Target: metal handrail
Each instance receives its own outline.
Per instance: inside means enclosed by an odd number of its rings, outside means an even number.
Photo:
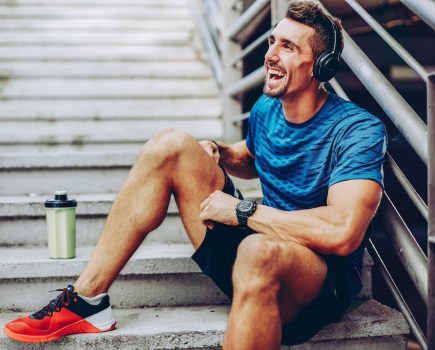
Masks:
[[[245,48],[232,59],[230,64],[234,66],[235,65],[240,61],[247,56],[253,51],[259,47],[264,41],[266,41],[272,32],[272,29],[270,29],[260,36]]]
[[[426,83],[428,79],[428,73],[426,69],[419,63],[379,24],[363,7],[354,0],[345,0],[366,22],[371,28],[375,30],[378,35],[411,67],[423,80]]]
[[[223,80],[223,67],[222,62],[220,56],[219,49],[216,47],[215,42],[206,22],[203,15],[203,9],[200,3],[194,3],[195,18],[201,35],[205,46],[209,56],[210,61],[215,77],[216,81],[220,87],[222,86]]]
[[[260,67],[229,87],[226,92],[228,94],[233,97],[235,97],[261,85],[264,81],[265,75],[264,67]]]
[[[399,167],[387,151],[386,159],[386,163],[396,178],[402,186],[402,187],[411,199],[413,203],[419,211],[422,216],[428,221],[429,214],[427,205],[426,204],[412,185],[403,173]]]
[[[270,0],[257,0],[245,11],[233,25],[234,26],[230,27],[226,33],[226,36],[233,40],[237,40],[241,33],[243,33],[246,29],[257,16],[266,8],[270,5]]]
[[[381,205],[379,211],[382,215],[380,217],[384,231],[395,247],[396,252],[407,272],[425,303],[428,304],[428,262],[426,257],[405,223],[389,198],[388,194],[384,193],[384,197]]]
[[[416,14],[427,24],[435,31],[435,2],[431,0],[400,0],[403,4]]]
[[[427,140],[427,127],[421,119],[403,98],[350,37],[347,33],[343,32],[345,41],[345,46],[342,56],[345,61],[377,102],[423,161],[426,165],[428,162],[428,153],[427,142],[421,142]]]
[[[415,336],[417,341],[422,349],[423,350],[427,350],[427,340],[403,297],[393,279],[371,239],[369,239],[369,248],[372,257],[375,261],[380,267],[380,272],[401,311]]]

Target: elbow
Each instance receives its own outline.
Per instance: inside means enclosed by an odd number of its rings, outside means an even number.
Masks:
[[[339,256],[342,257],[346,256],[353,252],[355,250],[351,245],[344,243],[340,243],[333,247],[333,255]]]
[[[332,254],[343,257],[348,255],[355,251],[358,248],[362,241],[360,233],[354,232],[349,232],[349,230],[345,230],[342,233],[337,235],[337,239],[334,243],[333,249],[332,250]]]

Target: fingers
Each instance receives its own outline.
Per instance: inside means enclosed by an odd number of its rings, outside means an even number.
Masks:
[[[199,143],[210,156],[215,160],[216,164],[220,163],[219,162],[220,156],[219,150],[217,144],[211,141],[207,140],[202,140],[204,141],[200,141]]]
[[[200,204],[200,213],[199,217],[203,225],[210,228],[209,224],[215,222],[219,222],[228,225],[238,225],[238,222],[235,209],[237,204],[240,200],[233,197],[221,191],[215,191],[206,199]]]

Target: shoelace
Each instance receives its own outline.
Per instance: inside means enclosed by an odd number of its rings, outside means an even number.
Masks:
[[[78,301],[73,291],[73,286],[69,286],[63,289],[56,289],[49,292],[60,291],[62,292],[58,297],[50,301],[49,304],[39,311],[31,315],[30,318],[37,319],[42,319],[46,316],[52,316],[54,312],[58,312],[65,306],[69,306],[71,302],[72,297],[74,301]]]

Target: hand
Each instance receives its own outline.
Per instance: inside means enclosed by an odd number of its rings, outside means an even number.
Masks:
[[[199,143],[210,156],[215,160],[216,164],[218,164],[220,159],[220,154],[219,150],[217,146],[214,142],[207,140],[202,140],[204,141],[200,141]]]
[[[200,208],[200,217],[202,224],[210,229],[214,228],[213,222],[219,222],[223,224],[235,226],[239,224],[236,214],[236,208],[240,200],[221,191],[215,191],[205,200],[201,203]]]

